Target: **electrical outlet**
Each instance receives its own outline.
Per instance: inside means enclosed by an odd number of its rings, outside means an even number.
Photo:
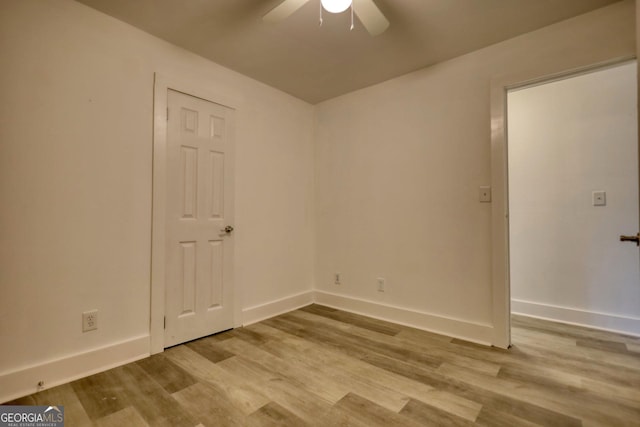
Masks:
[[[334,278],[334,284],[339,285],[341,284],[341,274],[338,272],[336,272]]]
[[[97,319],[98,310],[87,311],[82,313],[82,329],[84,333],[89,331],[96,330],[98,326],[97,324],[98,318]]]
[[[385,278],[377,278],[378,288],[377,287],[378,292],[384,292],[385,290]]]

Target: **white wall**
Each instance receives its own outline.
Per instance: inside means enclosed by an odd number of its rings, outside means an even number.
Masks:
[[[316,179],[317,233],[316,293],[319,301],[479,341],[490,342],[492,338],[491,239],[491,205],[478,203],[478,187],[491,183],[490,156],[490,86],[493,80],[534,68],[544,74],[635,53],[634,2],[625,1],[422,70],[319,104],[317,108]],[[376,277],[386,277],[388,287],[383,294],[376,290]],[[334,272],[342,273],[343,285],[334,285]]]
[[[640,334],[640,265],[636,245],[619,243],[619,234],[634,234],[638,223],[638,169],[636,87],[636,63],[632,62],[582,75],[510,92],[508,96],[508,124],[510,252],[512,310],[516,312]],[[592,191],[606,190],[606,206],[592,206]]]
[[[153,72],[209,82],[212,90],[227,98],[241,99],[236,132],[236,281],[244,288],[243,305],[252,319],[305,299],[286,297],[309,293],[316,278],[318,300],[487,343],[491,317],[489,205],[477,204],[477,187],[490,181],[489,85],[492,78],[543,64],[572,67],[577,57],[601,60],[635,52],[633,1],[628,0],[589,14],[316,106],[316,151],[314,147],[314,107],[230,71],[72,1],[3,0],[0,4],[0,51],[2,55],[0,121],[0,330],[0,401],[12,395],[31,392],[39,379],[50,382],[143,356],[148,349],[149,319]],[[80,313],[90,308],[100,309],[100,329],[95,333],[80,333]],[[387,278],[387,292],[375,292],[375,277]],[[342,272],[344,284],[336,288],[331,274]]]
[[[39,378],[47,383],[148,354],[150,288],[153,72],[207,83],[210,89],[228,99],[240,100],[236,120],[236,283],[243,289],[242,304],[246,309],[313,289],[313,106],[153,37],[74,1],[3,0],[0,4],[0,50],[2,54],[0,120],[0,376],[0,402],[13,395],[34,391]],[[99,330],[83,334],[81,330],[81,311],[99,309]]]

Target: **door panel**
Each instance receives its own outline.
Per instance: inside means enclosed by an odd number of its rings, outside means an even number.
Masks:
[[[222,218],[224,210],[224,154],[219,152],[211,151],[209,154],[209,167],[210,173],[211,191],[208,195],[207,205],[209,206],[209,218]]]
[[[233,162],[231,133],[233,110],[223,106],[169,89],[168,98],[167,165],[166,260],[165,347],[170,346],[231,328],[233,324],[233,289],[232,285],[233,251],[233,234],[224,231],[225,226],[233,224],[232,209],[233,188],[232,183]]]

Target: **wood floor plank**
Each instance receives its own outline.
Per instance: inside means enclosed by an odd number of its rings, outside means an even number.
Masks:
[[[296,426],[304,426],[309,424],[290,411],[275,402],[270,402],[256,411],[247,418],[246,426],[256,427],[271,426],[279,426],[283,427]]]
[[[556,369],[551,369],[544,367],[528,366],[517,367],[503,367],[497,377],[510,380],[514,382],[536,386],[542,390],[549,389],[543,393],[552,395],[558,392],[573,396],[572,399],[577,399],[586,404],[595,401],[603,407],[619,407],[629,414],[637,413],[640,418],[640,412],[636,411],[640,406],[640,390],[622,387],[562,372]]]
[[[228,331],[167,349],[161,354],[7,403],[16,404],[64,405],[67,424],[83,426],[263,426],[267,425],[354,426],[480,425],[487,426],[640,426],[640,338],[517,316],[512,321],[512,346],[509,350],[483,346],[314,304],[246,327]]]
[[[322,366],[330,366],[332,370],[338,370],[346,374],[350,373],[364,379],[369,383],[375,383],[376,387],[383,387],[388,388],[406,396],[429,403],[434,406],[446,410],[463,418],[471,420],[475,419],[480,409],[480,404],[447,392],[436,390],[422,383],[411,380],[405,377],[376,367],[361,360],[347,357],[336,351],[329,348],[307,343],[303,345],[305,341],[293,336],[285,337],[280,331],[278,341],[270,343],[262,347],[264,350],[283,357],[287,357],[287,353],[299,352],[299,357],[308,362],[313,360],[312,366],[322,370]],[[289,345],[293,341],[298,341],[299,345]]]
[[[514,336],[512,347],[508,350],[496,349],[456,339],[451,341],[451,351],[471,357],[478,357],[486,359],[504,366],[509,366],[525,364],[531,364],[539,366],[551,366],[566,372],[589,378],[601,379],[608,382],[613,382],[621,386],[640,387],[640,370],[596,361],[579,354],[572,348],[567,347],[541,344],[529,338],[525,339]]]
[[[339,383],[326,376],[314,370],[310,369],[308,365],[299,365],[277,357],[267,352],[244,341],[235,338],[225,342],[224,345],[231,351],[241,355],[257,362],[274,372],[278,372],[284,378],[301,388],[318,395],[332,404],[337,402],[351,390],[347,384]]]
[[[560,337],[570,337],[576,339],[598,339],[625,343],[640,344],[640,337],[627,335],[580,326],[574,325],[569,325],[562,323],[518,315],[512,315],[511,319],[512,328],[528,329],[551,333]]]
[[[570,393],[578,391],[567,388],[541,386],[540,384],[524,383],[500,378],[490,379],[475,372],[444,364],[438,368],[438,372],[449,378],[454,378],[458,380],[492,392],[506,394],[523,401],[528,401],[556,412],[565,414],[576,419],[588,418],[598,423],[614,425],[640,425],[640,408],[625,407],[621,405],[616,405],[616,411],[611,413],[611,405],[601,399],[582,391],[574,395]],[[638,421],[630,423],[630,420]]]
[[[541,345],[566,348],[576,347],[578,341],[575,337],[567,336],[562,336],[536,329],[518,328],[512,328],[512,340],[519,341],[534,341]]]
[[[224,340],[209,337],[205,337],[200,339],[189,342],[185,344],[187,347],[201,355],[214,363],[217,363],[233,356],[233,354],[221,348],[217,344]],[[230,340],[230,334],[226,333],[225,336]]]
[[[393,336],[395,335],[401,330],[399,326],[391,323],[343,311],[338,310],[331,312],[324,310],[318,310],[316,304],[301,308],[300,311],[305,311],[338,320],[367,329]]]
[[[351,357],[360,358],[367,354],[367,350],[359,348],[348,342],[344,342],[337,336],[329,331],[315,330],[311,330],[307,329],[303,326],[297,325],[295,323],[285,319],[280,317],[265,320],[263,323],[267,325],[317,344],[322,345],[330,346],[342,352]]]
[[[225,393],[206,383],[197,383],[173,394],[173,398],[185,408],[197,422],[205,426],[216,427],[220,426],[241,427],[245,425],[245,415],[229,398]]]
[[[142,417],[134,407],[128,405],[128,407],[99,419],[94,422],[94,427],[121,427],[125,426],[130,427],[149,427],[149,425]],[[71,424],[68,420],[64,419],[70,425],[80,425],[78,424]]]
[[[406,396],[418,399],[425,399],[433,402],[437,401],[440,405],[445,406],[450,410],[470,419],[474,419],[480,409],[477,403],[455,396],[440,392],[424,384],[413,381],[403,376],[376,367],[361,360],[347,357],[334,350],[314,344],[300,345],[290,345],[291,341],[300,340],[296,337],[285,338],[281,336],[279,342],[273,342],[263,346],[264,350],[273,354],[286,357],[287,352],[299,351],[301,357],[308,361],[314,361],[313,366],[323,365],[330,366],[332,370],[339,370],[344,373],[348,372],[359,377],[375,383],[377,387],[384,386]]]
[[[542,386],[553,387],[565,389],[572,388],[578,388],[582,387],[583,377],[575,375],[568,374],[564,372],[543,367],[535,366],[521,366],[509,365],[501,368],[496,378],[502,378],[522,382],[541,385]]]
[[[250,379],[230,373],[186,346],[178,346],[165,351],[165,356],[182,368],[188,371],[201,382],[205,383],[215,390],[221,395],[226,395],[233,406],[242,412],[246,415],[250,414],[270,401],[270,398],[263,393]],[[221,344],[235,340],[230,339],[221,342]]]
[[[255,345],[259,346],[267,342],[267,339],[259,333],[255,332],[249,327],[244,327],[235,329],[231,333],[232,337],[236,337]]]
[[[600,379],[607,382],[611,382],[622,386],[635,387],[640,387],[640,369],[615,363],[610,363],[606,357],[595,360],[592,358],[566,348],[543,346],[531,341],[527,341],[514,344],[515,349],[527,355],[528,359],[537,364],[546,364],[551,366],[555,366],[562,370],[588,378]],[[505,364],[511,364],[510,359],[502,363]]]
[[[312,354],[296,351],[295,348],[287,347],[279,343],[279,352],[284,355],[287,360],[293,361],[300,366],[304,366],[319,373],[335,382],[349,385],[349,390],[390,410],[396,412],[400,410],[408,401],[409,397],[375,380],[372,376],[366,375],[360,375],[354,371],[353,365],[360,361],[345,361],[339,364],[326,364],[322,358],[315,358]]]
[[[618,401],[619,404],[626,404],[637,408],[640,407],[640,389],[636,388],[623,387],[601,381],[589,379],[582,379],[581,384],[582,388],[588,391],[592,392],[605,398],[612,398]]]
[[[90,418],[85,410],[74,389],[70,383],[68,383],[21,398],[11,402],[7,402],[6,405],[26,405],[49,406],[65,406],[65,420],[68,425],[75,425],[82,426],[91,424]]]
[[[322,419],[316,424],[319,426],[340,425],[349,426],[353,425],[358,426],[377,427],[416,427],[421,425],[410,418],[388,410],[368,400],[353,393],[349,393],[333,406],[332,410]]]
[[[398,334],[395,335],[395,337],[400,338],[414,342],[428,343],[435,342],[444,343],[442,344],[451,342],[452,337],[410,327],[406,326],[403,326]]]
[[[477,418],[475,424],[477,425],[489,427],[532,427],[541,426],[541,424],[537,424],[523,419],[515,415],[493,409],[484,406]]]
[[[513,338],[517,340],[525,333],[523,341],[526,345],[550,347],[551,346],[557,350],[580,357],[586,360],[619,367],[636,369],[640,369],[640,360],[634,355],[627,352],[625,344],[609,342],[608,346],[604,340],[575,340],[557,337],[554,343],[545,342],[551,335],[547,333],[535,331],[525,331],[515,329]],[[621,348],[624,347],[624,350],[618,351],[613,351],[614,348]]]
[[[441,362],[446,359],[448,362],[468,368],[476,369],[481,372],[493,375],[497,375],[500,368],[499,364],[489,362],[456,354],[445,349],[451,338],[444,340],[440,338],[433,340],[433,334],[426,333],[420,334],[411,328],[404,327],[398,335],[392,337],[388,335],[365,329],[327,318],[323,318],[306,312],[295,312],[290,314],[328,327],[338,329],[354,336],[364,338],[383,345],[394,345],[403,347],[421,353],[430,357],[428,363],[433,366],[437,366]],[[408,331],[412,331],[408,334],[414,338],[411,339],[405,338]],[[411,362],[406,357],[404,362]],[[422,361],[417,362],[419,366]]]
[[[198,382],[193,376],[166,358],[164,354],[157,354],[135,363],[146,371],[152,378],[170,394],[183,389]]]
[[[268,342],[275,342],[290,339],[296,336],[291,334],[270,326],[263,322],[259,322],[251,325],[247,327],[256,333],[262,334],[263,336],[268,337]],[[311,342],[304,341],[311,345]]]
[[[122,410],[132,405],[149,425],[165,426],[193,426],[194,424],[185,411],[171,399],[169,394],[140,367],[136,364],[132,363],[73,382],[72,386],[91,420],[95,421]]]
[[[618,342],[607,340],[598,339],[592,338],[586,339],[579,339],[575,342],[578,346],[598,349],[610,352],[613,352],[625,354],[629,353],[629,352],[625,343]]]
[[[115,369],[110,370],[100,373],[72,382],[71,384],[83,407],[91,420],[96,420],[121,410],[132,404],[127,401],[127,396],[124,385],[115,374]]]
[[[471,420],[475,419],[481,407],[479,403],[457,395],[442,390],[436,389],[426,384],[406,377],[371,364],[364,360],[345,362],[336,361],[335,363],[340,365],[357,375],[370,378],[402,393],[416,400],[427,402],[433,406],[447,411],[466,419]],[[388,358],[391,364],[400,362],[400,361]],[[410,366],[407,362],[405,365]]]
[[[474,422],[457,416],[451,413],[429,405],[423,402],[412,399],[402,410],[400,414],[412,419],[423,426],[430,426],[437,427],[441,426],[466,427],[474,425]]]
[[[426,368],[420,369],[404,363],[381,356],[371,355],[364,359],[368,362],[429,385],[437,389],[446,391],[454,395],[463,397],[499,411],[519,416],[532,422],[550,426],[581,426],[580,420],[526,401],[515,399],[510,395],[494,392],[454,378],[447,377],[438,372],[433,371]]]
[[[228,359],[220,363],[224,368],[239,375],[249,375],[259,381],[259,386],[272,401],[277,403],[308,423],[316,422],[318,414],[328,413],[333,403],[327,401],[318,395],[307,390],[299,387],[275,373],[270,371],[260,364],[243,356],[238,356],[233,358]]]
[[[341,383],[346,383],[350,384],[350,390],[381,405],[393,411],[399,411],[409,399],[407,395],[391,387],[389,383],[379,381],[374,372],[363,374],[358,370],[368,365],[354,358],[339,358],[336,353],[328,351],[317,345],[311,344],[303,345],[303,341],[291,336],[291,339],[281,339],[273,343],[265,344],[262,349],[280,358],[293,361],[298,365],[306,367],[330,378],[334,381]]]
[[[163,427],[190,427],[196,424],[187,411],[173,399],[169,393],[165,390],[137,364],[133,363],[112,370],[115,377],[120,384],[126,384],[125,395],[125,402],[129,402],[149,425]]]
[[[306,319],[294,313],[290,313],[280,317],[286,320],[285,321],[304,326],[307,330],[315,332],[320,337],[318,342],[322,343],[324,339],[331,337],[343,346],[351,346],[354,350],[359,349],[368,353],[373,352],[404,360],[409,360],[421,365],[433,366],[437,366],[441,363],[441,359],[429,355],[395,343],[384,343],[360,336],[354,335],[346,331],[336,330],[327,330],[316,324],[312,320]]]

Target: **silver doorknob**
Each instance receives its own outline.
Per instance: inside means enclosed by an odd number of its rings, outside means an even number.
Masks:
[[[233,230],[234,232],[234,227],[229,225],[227,226],[220,231],[222,231],[228,234],[230,234]]]
[[[624,242],[625,241],[635,242],[637,246],[640,246],[640,233],[639,233],[635,236],[631,236],[621,235],[620,237],[620,241]]]

